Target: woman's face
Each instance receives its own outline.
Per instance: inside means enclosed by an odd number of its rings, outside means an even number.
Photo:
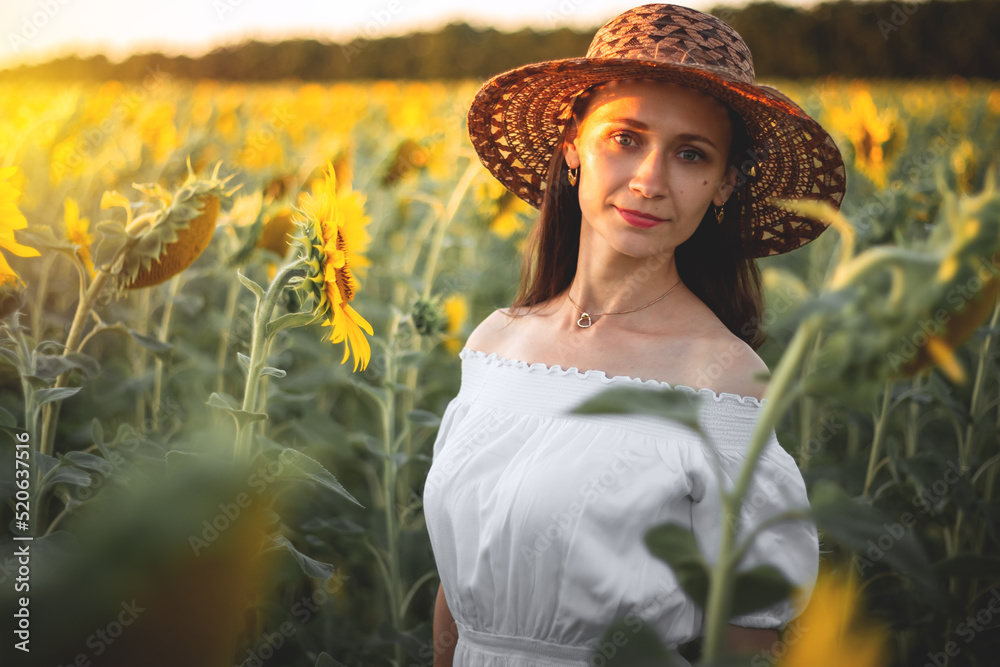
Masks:
[[[736,171],[727,167],[733,129],[726,107],[714,98],[683,86],[646,80],[616,82],[604,86],[592,96],[579,128],[570,128],[564,157],[569,168],[580,167],[578,189],[582,214],[581,245],[597,241],[619,253],[638,258],[671,251],[690,237],[698,226],[710,204],[723,205],[734,187]]]

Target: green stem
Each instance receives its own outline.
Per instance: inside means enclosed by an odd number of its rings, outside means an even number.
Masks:
[[[383,465],[382,488],[385,515],[390,576],[389,587],[389,597],[390,619],[394,629],[401,632],[401,582],[398,547],[398,525],[396,513],[396,465],[393,457],[394,453],[393,433],[395,420],[395,398],[390,394],[382,409],[382,428],[384,451],[386,455]],[[391,385],[395,377],[395,360],[390,348],[386,358],[386,371],[387,385]],[[387,331],[387,340],[393,340],[398,330],[400,319],[400,312],[395,309]],[[396,660],[399,665],[402,660],[401,647],[396,644]]]
[[[176,275],[171,279],[162,314],[158,338],[162,342],[166,342],[169,336],[169,331],[171,323],[174,303],[180,288],[183,272]],[[154,387],[152,405],[154,420],[160,412],[164,369],[164,361],[158,356],[155,361]]]
[[[918,438],[919,406],[918,402],[914,398],[921,384],[922,375],[918,374],[913,379],[912,394],[909,403],[909,414],[907,419],[905,435],[907,457],[911,458],[916,455]]]
[[[236,308],[238,301],[238,296],[242,287],[238,281],[230,281],[224,315],[224,325],[221,331],[217,356],[217,375],[216,392],[222,394],[225,388],[225,373],[232,327],[234,323]]]
[[[815,401],[812,397],[806,395],[802,396],[799,464],[802,469],[807,468],[811,457],[809,449],[811,440],[812,424],[812,413]],[[820,346],[820,337],[817,336],[811,352],[802,366],[802,379],[806,378],[812,373],[813,369],[815,356]]]
[[[887,380],[883,392],[883,398],[878,417],[875,423],[873,438],[863,490],[863,495],[867,496],[875,477],[877,464],[879,459],[887,425],[887,421],[892,390],[892,385],[891,381]]]
[[[481,170],[478,160],[470,160],[469,165],[454,189],[445,208],[432,240],[427,260],[424,269],[423,282],[424,286],[423,299],[429,298],[432,290],[440,252],[446,232],[457,211],[462,199],[474,179]]]
[[[263,299],[259,300],[255,308],[250,359],[242,406],[243,412],[255,412],[260,385],[262,371],[265,366],[271,339],[267,335],[267,328],[278,299],[288,282],[305,263],[300,260],[296,260],[282,268],[265,293]],[[242,461],[249,460],[254,422],[238,423],[235,453],[236,459]]]
[[[32,483],[29,510],[29,532],[32,537],[43,534],[39,529],[42,519],[40,511],[40,499],[38,491],[41,487],[41,478],[38,472],[37,460],[39,428],[39,410],[36,404],[36,388],[25,378],[34,372],[34,368],[31,349],[25,337],[24,331],[15,320],[12,325],[7,327],[13,341],[16,345],[22,388],[25,404],[25,430],[29,449],[28,470],[28,478]]]
[[[762,408],[748,447],[744,463],[731,492],[723,493],[722,531],[717,561],[713,566],[705,615],[706,634],[703,649],[704,658],[708,663],[717,660],[724,650],[725,633],[731,605],[735,571],[738,564],[733,557],[740,508],[751,483],[758,459],[768,441],[772,430],[789,402],[785,394],[789,391],[796,373],[819,327],[820,319],[815,315],[805,320],[796,332],[772,376],[767,393],[768,399]]]
[[[76,352],[82,336],[85,324],[101,292],[111,275],[104,271],[99,271],[78,304],[67,340],[64,355]],[[55,430],[55,425],[58,418],[60,402],[47,403],[43,408],[43,420],[41,432],[40,451],[44,454],[51,455],[54,448]],[[68,382],[69,373],[64,373],[58,377],[55,384],[56,388],[65,387]]]
[[[37,341],[41,341],[43,336],[42,325],[42,316],[44,312],[44,307],[48,289],[49,279],[55,259],[59,253],[50,253],[45,256],[40,274],[36,291],[33,301],[33,308],[31,314],[31,329],[33,338]]]
[[[138,314],[135,325],[135,330],[142,335],[148,335],[148,325],[151,315],[151,290],[144,288],[138,296],[138,304],[137,308]],[[138,378],[144,373],[147,366],[148,349],[143,346],[134,346],[135,353],[131,356],[133,375]],[[135,424],[145,424],[146,412],[146,395],[144,391],[137,391],[136,395],[135,414]]]
[[[847,460],[854,460],[856,457],[860,447],[860,441],[859,428],[857,422],[852,419],[848,419],[847,424],[847,444],[846,448],[847,456]]]
[[[257,411],[263,413],[267,414],[268,392],[268,388],[271,376],[263,375],[260,379],[259,401]],[[262,436],[268,437],[267,420],[260,423],[260,430]],[[267,347],[265,351],[265,358],[270,357],[270,344],[271,340],[269,339]]]
[[[87,288],[82,262],[75,261],[80,274],[78,305],[67,338],[63,354],[65,356],[79,351],[85,327],[100,295],[112,275],[104,270],[99,270]],[[61,406],[61,401],[46,403],[41,409],[41,425],[39,430],[37,424],[39,411],[35,406],[35,395],[33,389],[30,394],[26,394],[26,405],[34,433],[32,440],[37,443],[36,451],[51,456],[54,450],[55,433]],[[41,503],[41,492],[32,502],[32,511],[36,514],[32,524],[33,534],[40,534],[40,525],[44,520],[44,508]],[[130,251],[139,241],[141,237],[136,233],[118,250],[109,265],[113,266],[119,258]],[[62,388],[68,384],[69,373],[62,373],[56,380],[53,388]],[[148,224],[151,216],[140,216],[134,223]],[[31,352],[27,351],[27,361],[31,364]],[[36,488],[41,489],[40,479]],[[44,307],[39,302],[38,307]]]

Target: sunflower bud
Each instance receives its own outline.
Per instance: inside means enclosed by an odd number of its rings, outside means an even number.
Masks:
[[[419,299],[415,302],[411,316],[413,325],[418,333],[423,336],[433,336],[446,330],[450,320],[438,298],[427,299]]]
[[[207,247],[213,235],[220,207],[219,197],[209,196],[200,200],[203,204],[203,211],[198,217],[190,221],[188,227],[178,232],[177,240],[166,245],[158,259],[152,261],[148,267],[141,267],[131,281],[126,286],[127,290],[147,287],[162,283],[188,268],[201,254]]]
[[[130,203],[120,195],[102,198],[102,208],[113,206],[125,206],[129,219],[125,227],[112,222],[113,229],[105,226],[107,237],[119,239],[121,244],[108,270],[113,276],[118,290],[148,287],[165,281],[189,267],[207,247],[213,235],[220,208],[221,199],[231,196],[239,187],[226,189],[226,185],[232,176],[219,180],[218,173],[221,163],[217,164],[211,177],[205,180],[196,177],[188,162],[189,176],[177,192],[170,194],[157,185],[135,185],[137,189],[160,201],[161,209],[131,220]]]

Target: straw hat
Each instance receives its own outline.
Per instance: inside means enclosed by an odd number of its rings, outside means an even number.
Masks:
[[[749,193],[748,229],[743,230],[747,257],[759,257],[787,252],[813,240],[826,228],[823,223],[789,212],[770,203],[771,199],[809,199],[825,201],[838,208],[845,192],[845,170],[840,151],[828,133],[789,98],[770,86],[756,85],[751,54],[743,39],[729,26],[717,18],[689,8],[663,4],[648,4],[626,11],[603,26],[595,36],[584,58],[562,59],[523,66],[495,76],[480,88],[467,115],[470,138],[485,167],[511,191],[536,208],[541,207],[549,163],[570,117],[574,100],[587,89],[613,80],[652,79],[684,85],[716,97],[740,115],[746,124],[752,147],[744,158],[736,158]]]

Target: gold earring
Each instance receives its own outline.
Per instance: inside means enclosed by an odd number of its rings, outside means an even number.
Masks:
[[[715,214],[717,223],[721,225],[724,219],[724,204],[721,206],[717,206]]]
[[[568,170],[567,176],[570,185],[574,187],[577,185],[579,172],[579,168],[572,168]]]

